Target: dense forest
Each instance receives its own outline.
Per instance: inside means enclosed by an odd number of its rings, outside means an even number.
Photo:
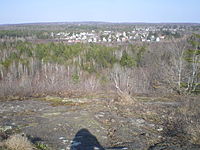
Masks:
[[[58,42],[36,43],[18,39],[14,40],[1,40],[0,45],[0,92],[1,96],[11,95],[23,95],[30,96],[39,93],[57,92],[74,90],[91,92],[92,91],[114,91],[123,92],[131,94],[138,93],[144,93],[148,94],[153,93],[170,93],[175,92],[179,94],[198,93],[200,89],[200,74],[199,70],[200,60],[200,35],[194,34],[185,38],[175,39],[171,39],[170,41],[158,43],[127,43],[115,45],[111,44],[111,45],[88,43],[67,44],[62,42]],[[22,34],[21,32],[17,33],[10,31],[8,35],[17,34]],[[1,31],[0,36],[3,37],[5,31]],[[23,34],[30,34],[25,32]]]

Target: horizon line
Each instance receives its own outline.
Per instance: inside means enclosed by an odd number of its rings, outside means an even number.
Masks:
[[[13,23],[5,23],[1,24],[0,22],[0,26],[13,25],[32,25],[36,24],[34,25],[41,24],[57,24],[55,23],[60,24],[58,23],[63,24],[76,24],[80,23],[78,24],[84,23],[82,24],[92,23],[101,24],[99,23],[106,24],[200,24],[200,22],[173,22],[174,21],[170,22],[171,21],[167,22],[136,22],[138,21],[134,22],[130,22],[132,21],[128,22],[128,21],[122,22],[118,21],[120,22],[112,21],[114,22],[110,21],[61,21],[57,22],[45,21],[44,22],[42,21],[40,22],[29,22]]]

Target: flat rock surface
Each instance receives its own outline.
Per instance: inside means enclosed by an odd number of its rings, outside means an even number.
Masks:
[[[37,99],[25,100],[21,101],[17,100],[11,101],[0,101],[0,127],[12,128],[17,127],[34,141],[43,142],[53,149],[58,150],[66,150],[68,149],[73,150],[114,149],[136,149],[140,150],[147,149],[160,138],[157,130],[157,126],[151,122],[149,122],[137,114],[135,114],[134,107],[130,105],[120,105],[108,102],[108,100],[88,99],[88,101],[84,98],[84,103],[77,101],[76,105],[55,105],[51,102]],[[148,114],[148,108],[146,111]]]

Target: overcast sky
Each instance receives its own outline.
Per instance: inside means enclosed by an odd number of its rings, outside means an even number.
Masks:
[[[200,23],[200,0],[0,0],[0,24],[32,23],[35,22],[60,22],[93,21],[116,22],[148,22],[152,23],[169,22],[189,22]]]

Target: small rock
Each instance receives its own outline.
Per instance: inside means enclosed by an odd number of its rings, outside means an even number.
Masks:
[[[137,123],[141,124],[145,123],[145,120],[143,119],[137,119],[137,121],[136,119]]]
[[[69,145],[68,147],[66,147],[67,150],[71,150],[70,149]]]
[[[16,125],[13,121],[12,125],[15,126]]]
[[[59,140],[64,140],[66,138],[64,137],[60,137]]]
[[[155,128],[155,124],[149,124],[148,123],[149,127],[154,128]]]
[[[12,130],[12,126],[4,126],[3,129],[4,132],[8,130]]]
[[[68,140],[62,140],[63,144],[64,143],[68,142]]]
[[[104,117],[104,115],[100,114],[99,113],[98,117]]]
[[[111,121],[112,123],[117,122],[113,119],[111,119]]]
[[[157,131],[160,131],[158,132],[163,131],[163,128],[162,127],[158,128]]]
[[[105,115],[105,113],[104,112],[100,112],[100,114]]]
[[[158,136],[159,139],[163,138],[161,137],[163,136]]]
[[[114,107],[114,110],[118,110],[118,108],[116,107]]]

